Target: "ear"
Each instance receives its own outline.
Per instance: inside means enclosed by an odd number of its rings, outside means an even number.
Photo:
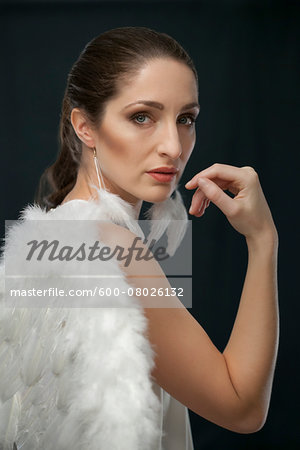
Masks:
[[[91,148],[95,147],[94,133],[92,129],[83,112],[78,108],[74,108],[71,112],[71,114],[70,119],[75,132],[80,140],[89,147]]]

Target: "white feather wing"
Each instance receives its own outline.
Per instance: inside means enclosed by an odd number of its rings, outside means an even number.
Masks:
[[[0,269],[0,448],[11,449],[14,441],[23,450],[75,450],[79,449],[102,450],[144,450],[157,448],[160,437],[159,413],[161,405],[152,388],[150,373],[154,363],[154,353],[146,336],[147,321],[137,300],[126,295],[129,286],[116,261],[96,269],[118,278],[101,278],[103,287],[117,286],[122,293],[116,301],[120,307],[99,307],[104,299],[98,296],[94,307],[82,308],[82,299],[78,299],[80,307],[60,307],[59,299],[51,299],[57,307],[9,307],[9,298],[4,286],[5,276],[4,260],[2,258]],[[76,203],[62,206],[47,214],[38,207],[29,205],[22,213],[21,220],[12,227],[6,238],[4,252],[5,258],[14,264],[15,273],[27,274],[21,247],[32,238],[30,220],[55,220],[105,217],[105,209],[99,207],[95,216],[95,205],[80,203],[80,214]],[[66,291],[71,288],[91,288],[90,270],[92,266],[84,265],[80,274],[85,277],[71,278],[63,277],[76,267],[59,262],[53,266],[46,261],[37,263],[34,268],[36,276],[48,276],[42,283],[55,286]],[[84,236],[99,240],[99,229],[93,221],[87,220],[71,237],[72,244],[79,244]],[[14,279],[14,288],[28,289],[32,286],[30,277]],[[62,220],[59,227],[59,235],[62,240],[69,237],[69,229]],[[35,228],[36,239],[42,239],[44,226]],[[119,218],[124,214],[120,209]]]

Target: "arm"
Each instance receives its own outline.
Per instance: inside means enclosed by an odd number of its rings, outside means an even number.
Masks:
[[[226,361],[231,380],[240,399],[252,406],[254,423],[258,421],[261,428],[266,420],[270,400],[279,340],[279,321],[277,279],[277,260],[278,238],[275,232],[267,235],[262,235],[254,239],[246,239],[248,248],[248,267],[237,314],[230,338],[223,353]]]
[[[193,203],[192,211],[198,211],[203,194],[223,211],[232,225],[246,237],[249,253],[249,262],[242,295],[238,312],[231,336],[223,353],[217,349],[203,328],[184,307],[177,297],[159,299],[166,307],[153,307],[144,309],[148,322],[148,336],[155,352],[155,366],[152,371],[152,375],[157,383],[171,395],[197,414],[222,427],[240,433],[251,433],[257,431],[262,427],[268,410],[278,342],[278,320],[276,278],[277,248],[277,233],[254,171],[247,168],[231,168],[234,166],[214,165],[205,171],[206,182],[197,192],[198,197]],[[170,288],[169,283],[155,259],[147,261],[134,261],[127,267],[122,266],[129,283],[141,288],[145,287]],[[129,231],[117,232],[118,244],[128,248],[134,237]],[[233,200],[220,189],[221,184],[238,195]],[[145,297],[140,299],[148,304],[153,299]],[[113,239],[109,245],[116,245]],[[221,181],[228,177],[231,181]]]
[[[277,281],[277,268],[278,234],[260,184],[258,175],[253,168],[246,166],[241,168],[220,164],[215,164],[197,174],[186,186],[188,188],[199,187],[192,199],[191,213],[199,217],[204,214],[203,206],[199,209],[202,202],[206,197],[214,202],[226,216],[231,225],[239,232],[245,236],[248,249],[248,266],[238,311],[229,341],[223,353],[231,380],[237,394],[241,401],[249,405],[249,418],[261,428],[266,420],[270,399],[279,341],[279,319]],[[236,195],[233,199],[223,193],[224,188]]]
[[[144,307],[144,313],[148,321],[147,334],[155,353],[155,365],[151,373],[155,381],[172,396],[197,414],[218,425],[232,431],[240,433],[250,433],[256,431],[260,426],[260,418],[257,414],[257,404],[254,411],[252,398],[239,398],[230,376],[224,355],[215,346],[203,328],[194,318],[182,304],[177,297],[160,298],[156,299],[166,307]],[[137,262],[133,259],[130,265],[126,267],[120,262],[121,267],[127,277],[130,284],[142,288],[170,288],[170,284],[164,275],[160,266],[155,259],[147,261],[143,260]],[[102,234],[102,239],[113,248],[116,244],[128,249],[135,237],[130,231],[122,229],[118,226],[109,224],[107,235]],[[139,297],[140,302],[149,305],[155,298]]]

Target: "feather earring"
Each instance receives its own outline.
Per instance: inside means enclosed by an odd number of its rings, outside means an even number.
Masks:
[[[153,204],[145,213],[146,218],[151,221],[150,227],[150,231],[147,237],[148,245],[154,238],[157,242],[166,230],[168,242],[166,251],[172,257],[179,246],[185,234],[188,223],[188,216],[180,192],[176,188],[174,200],[170,197],[162,202]]]

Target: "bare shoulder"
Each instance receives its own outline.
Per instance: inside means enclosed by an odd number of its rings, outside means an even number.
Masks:
[[[151,288],[160,289],[171,288],[170,284],[155,257],[148,259],[132,260],[128,266],[121,260],[120,265],[129,283],[134,286],[142,289],[145,295],[139,297],[144,309],[144,313],[148,320],[148,337],[155,352],[155,366],[152,371],[152,375],[157,383],[172,396],[197,414],[218,425],[230,430],[241,433],[249,433],[255,431],[254,422],[248,409],[239,399],[230,378],[224,356],[215,346],[201,325],[184,306],[176,296],[150,297]],[[107,244],[111,246],[119,245],[125,248],[129,248],[137,237],[134,233],[118,225],[106,225],[102,235]],[[150,251],[140,238],[139,245],[146,253]]]

